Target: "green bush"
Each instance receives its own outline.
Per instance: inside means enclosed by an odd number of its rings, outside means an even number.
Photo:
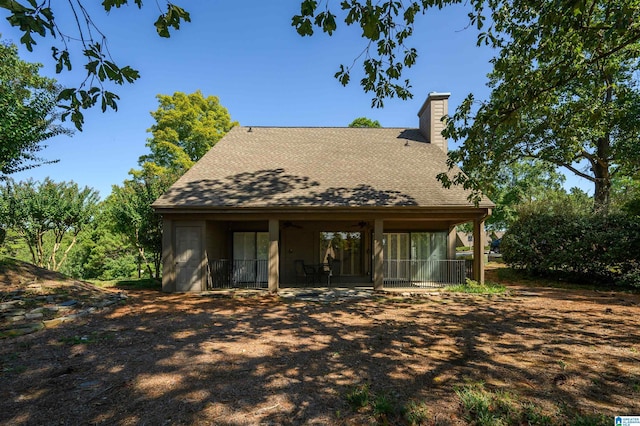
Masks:
[[[501,245],[503,260],[512,267],[524,269],[536,275],[547,274],[551,272],[568,273],[577,278],[588,278],[590,281],[640,287],[640,222],[638,218],[623,213],[601,214],[585,214],[576,212],[532,211],[521,215],[504,236]]]

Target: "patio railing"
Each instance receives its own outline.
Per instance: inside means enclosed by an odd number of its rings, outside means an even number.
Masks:
[[[418,288],[440,287],[447,285],[461,284],[465,282],[467,275],[467,268],[464,260],[384,260],[384,287],[389,288]]]
[[[385,260],[384,265],[384,288],[420,288],[439,287],[464,283],[467,277],[472,277],[472,262],[463,260]],[[209,259],[207,263],[207,289],[243,288],[248,289],[263,289],[268,287],[268,260],[247,260]]]
[[[212,260],[208,260],[207,275],[207,289],[237,288],[256,289],[267,288],[268,276],[268,260],[239,260],[216,259]]]

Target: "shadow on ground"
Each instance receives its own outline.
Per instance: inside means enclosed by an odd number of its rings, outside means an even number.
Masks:
[[[409,299],[395,298],[351,299],[329,304],[280,299],[272,296],[214,298],[189,295],[164,294],[149,290],[130,291],[125,304],[72,324],[3,342],[0,352],[2,386],[0,390],[0,423],[19,425],[57,423],[66,424],[208,424],[231,425],[258,424],[368,424],[375,418],[371,408],[356,409],[347,402],[346,394],[356,386],[367,383],[373,396],[384,396],[398,408],[410,401],[424,402],[429,409],[429,424],[465,424],[453,388],[482,381],[491,389],[508,391],[548,412],[557,414],[560,406],[586,413],[628,415],[640,412],[640,309],[637,295],[624,299],[591,293],[552,290],[504,296],[443,295]],[[404,424],[399,409],[390,418],[391,424]]]

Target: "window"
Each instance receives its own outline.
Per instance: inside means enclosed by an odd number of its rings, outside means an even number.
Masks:
[[[331,260],[338,261],[336,266],[340,270],[336,272],[340,275],[362,275],[362,236],[361,232],[320,232],[320,258],[321,263],[327,263]]]

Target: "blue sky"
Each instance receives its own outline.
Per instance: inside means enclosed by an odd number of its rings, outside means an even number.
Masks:
[[[418,49],[418,62],[402,76],[410,79],[414,98],[406,101],[395,99],[387,100],[383,109],[371,109],[371,96],[363,92],[358,83],[361,77],[358,64],[352,76],[352,83],[345,88],[333,76],[340,64],[351,64],[366,46],[357,28],[339,27],[333,38],[319,33],[311,38],[298,36],[291,24],[291,17],[299,11],[300,0],[276,1],[236,0],[188,2],[178,2],[191,13],[192,21],[166,39],[158,37],[153,24],[159,12],[155,2],[147,1],[141,11],[132,6],[114,10],[108,16],[95,1],[86,1],[96,23],[107,36],[111,53],[119,65],[129,64],[140,71],[141,78],[133,84],[113,88],[120,97],[118,112],[86,111],[84,132],[76,132],[73,137],[59,137],[47,141],[49,147],[41,154],[48,159],[60,159],[59,163],[40,167],[13,175],[15,180],[52,178],[57,181],[71,181],[98,189],[102,197],[107,197],[113,184],[121,184],[146,149],[147,129],[154,123],[149,113],[157,108],[156,94],[191,93],[200,89],[204,95],[215,95],[240,125],[271,126],[345,126],[357,117],[364,116],[378,120],[385,127],[418,127],[417,112],[430,91],[451,92],[449,107],[452,113],[468,93],[473,92],[479,100],[487,97],[486,76],[490,69],[491,49],[476,46],[476,30],[465,28],[468,21],[464,7],[452,7],[432,11],[418,18],[414,37],[408,43]],[[85,78],[81,57],[76,54],[75,67],[71,73],[55,75],[49,40],[43,38],[31,53],[19,45],[20,55],[25,60],[44,64],[41,74],[54,77],[63,85],[75,86]],[[18,42],[20,34],[6,22],[4,12],[0,12],[0,31],[3,39]],[[568,185],[591,189],[584,180],[570,179]],[[57,15],[60,22],[69,21],[70,16]]]

